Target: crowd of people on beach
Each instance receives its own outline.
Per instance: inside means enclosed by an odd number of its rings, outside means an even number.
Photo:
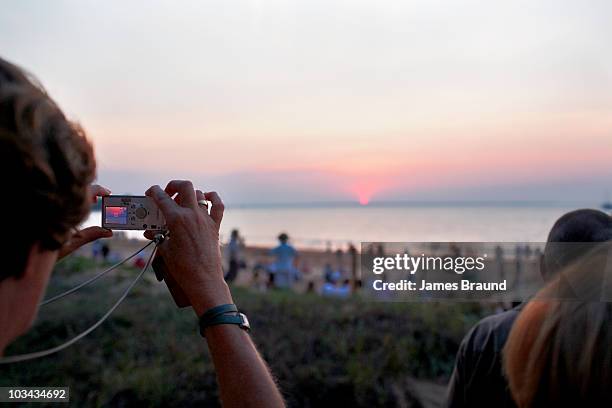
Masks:
[[[224,247],[225,258],[224,275],[227,283],[235,283],[242,270],[251,270],[250,281],[251,285],[262,291],[273,289],[288,290],[294,290],[299,281],[304,283],[303,287],[306,293],[317,293],[329,297],[348,297],[360,284],[358,266],[358,252],[354,245],[349,243],[347,250],[337,249],[331,254],[331,248],[319,255],[329,260],[324,265],[321,276],[315,276],[312,266],[307,259],[300,260],[299,253],[291,243],[289,235],[283,231],[277,236],[278,245],[265,251],[264,255],[249,264],[246,258],[246,248],[245,239],[236,228],[230,233],[230,238]],[[345,265],[347,255],[349,267]]]
[[[223,246],[224,254],[224,278],[229,283],[240,284],[254,287],[261,291],[273,289],[292,290],[309,293],[316,293],[326,297],[346,298],[358,292],[364,285],[361,269],[361,254],[350,241],[343,247],[333,248],[329,240],[325,250],[304,249],[310,256],[302,256],[290,242],[289,234],[283,232],[277,237],[278,245],[271,248],[254,247],[247,248],[245,237],[236,229],[232,229],[228,242]],[[537,265],[542,256],[542,248],[525,243],[500,246],[498,243],[493,249],[492,266],[487,270],[497,273],[501,280],[512,278],[510,285],[516,287],[527,267]],[[432,243],[424,250],[457,258],[467,255],[465,246],[450,242],[446,248],[437,243]],[[389,251],[382,242],[365,246],[366,257],[385,256]],[[412,251],[406,246],[403,250],[409,257]]]

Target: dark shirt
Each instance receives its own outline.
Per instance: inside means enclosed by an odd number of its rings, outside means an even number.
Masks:
[[[446,407],[493,407],[497,408],[516,407],[509,391],[502,367],[502,351],[514,322],[520,312],[522,304],[512,309],[483,319],[474,326],[462,341],[457,355],[455,367],[449,384]]]

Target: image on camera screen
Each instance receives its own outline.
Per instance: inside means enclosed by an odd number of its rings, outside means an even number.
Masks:
[[[128,221],[128,211],[127,207],[119,206],[105,207],[105,213],[106,223],[113,224],[120,224],[125,225]]]

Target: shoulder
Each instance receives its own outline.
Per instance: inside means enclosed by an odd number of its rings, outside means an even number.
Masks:
[[[520,306],[501,313],[487,317],[479,321],[470,331],[463,340],[461,347],[466,352],[480,353],[486,350],[496,352],[501,352],[507,339],[513,324],[520,312]]]
[[[280,246],[282,247],[282,249],[286,252],[290,253],[295,252],[295,250],[293,246],[289,244],[284,244]]]
[[[463,339],[460,345],[454,370],[449,386],[447,401],[447,406],[455,407],[474,406],[491,406],[494,400],[499,406],[514,406],[507,390],[507,386],[502,370],[501,354],[513,324],[520,312],[521,306],[510,310],[484,318],[477,323]]]

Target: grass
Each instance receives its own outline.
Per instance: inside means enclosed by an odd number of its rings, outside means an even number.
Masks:
[[[469,328],[485,311],[476,304],[426,303],[376,303],[357,297],[347,300],[321,298],[316,295],[299,295],[289,292],[258,293],[244,288],[233,288],[235,301],[249,317],[253,330],[253,339],[272,370],[290,406],[317,406],[343,403],[352,406],[395,406],[400,398],[418,404],[404,384],[408,377],[431,380],[443,384],[448,380],[460,340]],[[78,406],[129,406],[145,404],[149,406],[218,406],[218,394],[214,371],[204,340],[198,334],[195,315],[190,309],[178,310],[164,287],[152,279],[140,281],[123,305],[99,328],[75,345],[53,356],[10,366],[0,366],[0,386],[70,386],[72,403]],[[65,299],[42,308],[34,328],[8,348],[7,355],[45,349],[57,345],[90,326],[109,308],[137,271],[130,268],[124,268]],[[65,290],[90,275],[92,264],[86,259],[76,259],[59,267],[51,282],[49,295]]]

